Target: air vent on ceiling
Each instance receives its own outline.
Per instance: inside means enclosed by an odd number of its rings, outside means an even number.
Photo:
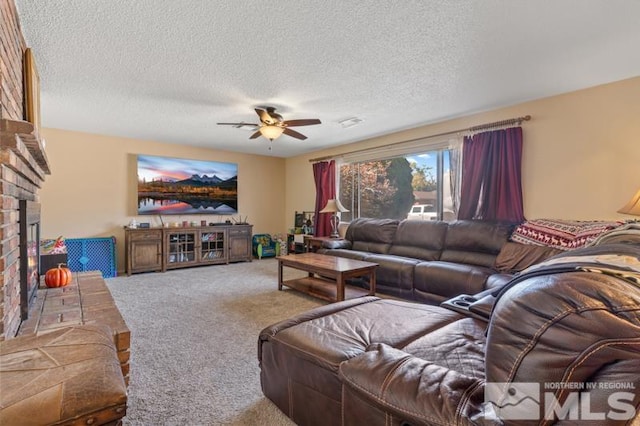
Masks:
[[[339,121],[339,123],[342,127],[343,128],[349,128],[357,125],[364,121],[363,119],[356,117],[353,117]]]

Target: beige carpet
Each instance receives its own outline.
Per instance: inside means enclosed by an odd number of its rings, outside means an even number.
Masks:
[[[277,291],[277,260],[264,259],[251,262],[203,267],[119,277],[105,280],[132,333],[131,352],[131,372],[126,425],[290,425],[294,424],[261,394],[257,349],[258,334],[264,327],[325,303],[291,290]],[[285,276],[299,276],[299,271],[285,269]]]

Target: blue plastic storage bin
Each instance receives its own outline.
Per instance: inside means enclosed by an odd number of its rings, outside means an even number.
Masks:
[[[76,272],[93,271],[97,270],[101,271],[104,279],[117,276],[115,246],[115,237],[104,237],[102,238],[87,238],[65,239],[65,244],[67,248],[67,265],[71,271]]]

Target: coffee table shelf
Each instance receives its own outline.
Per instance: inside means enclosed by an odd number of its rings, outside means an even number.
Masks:
[[[337,301],[337,286],[335,281],[325,279],[318,277],[305,277],[301,278],[288,280],[283,282],[283,285],[309,295],[321,299],[331,302]],[[345,294],[344,298],[349,299],[359,297],[363,297],[371,294],[370,290],[351,286],[346,286],[344,290]]]

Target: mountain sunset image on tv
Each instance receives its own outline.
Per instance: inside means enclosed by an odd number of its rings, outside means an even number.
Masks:
[[[232,215],[237,213],[237,178],[238,168],[236,163],[231,163],[183,159],[144,155],[137,155],[137,178],[138,214],[203,214]]]

